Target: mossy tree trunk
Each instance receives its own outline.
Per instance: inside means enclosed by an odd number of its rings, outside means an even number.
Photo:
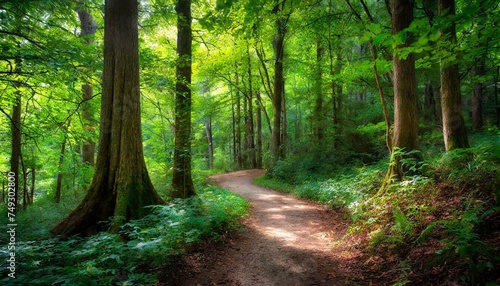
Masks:
[[[457,63],[453,62],[447,62],[442,59],[440,75],[441,83],[441,102],[444,140],[446,151],[450,151],[459,148],[469,148],[466,126],[462,113],[462,105],[460,89],[460,77]],[[447,18],[455,16],[455,0],[438,0],[438,8],[439,14]],[[448,42],[450,47],[456,45],[456,33],[455,24],[451,23],[448,27],[442,30],[441,40]]]
[[[138,0],[106,0],[105,5],[105,19],[103,89],[101,103],[101,121],[100,126],[99,149],[97,156],[95,173],[90,187],[83,201],[62,221],[51,230],[53,234],[65,237],[77,234],[88,235],[107,230],[118,231],[120,226],[129,220],[141,218],[149,212],[145,206],[165,203],[155,190],[150,180],[146,167],[143,155],[141,131],[139,78],[138,39]],[[111,224],[101,224],[106,221],[112,216]]]
[[[422,159],[419,151],[418,132],[417,98],[415,68],[415,59],[413,54],[409,54],[406,58],[401,58],[397,50],[411,45],[411,36],[409,36],[404,44],[399,45],[395,51],[393,57],[394,83],[394,129],[392,147],[392,154],[389,168],[379,194],[384,192],[392,180],[401,180],[411,167],[404,161],[412,160],[419,163]],[[400,0],[392,0],[392,33],[396,34],[408,27],[413,20],[413,9],[414,1]]]
[[[192,178],[191,161],[191,111],[192,107],[191,96],[191,75],[192,69],[191,65],[192,57],[191,3],[191,0],[178,0],[176,5],[177,19],[177,50],[178,58],[176,70],[175,119],[174,128],[175,136],[174,165],[172,183],[172,191],[171,196],[177,198],[187,198],[196,195]]]

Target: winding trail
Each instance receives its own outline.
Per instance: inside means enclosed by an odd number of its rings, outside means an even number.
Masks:
[[[254,185],[251,179],[264,174],[264,170],[247,170],[213,176],[212,179],[221,187],[242,195],[252,203],[251,215],[243,220],[244,231],[217,245],[210,245],[189,255],[186,264],[190,270],[184,273],[177,273],[177,283],[166,283],[160,276],[160,281],[164,281],[162,285],[257,285],[261,286],[274,285],[278,286],[309,285],[358,285],[351,277],[359,277],[359,272],[354,275],[353,262],[359,254],[356,250],[349,249],[336,242],[344,236],[348,224],[341,215],[324,206],[302,200],[268,189]]]

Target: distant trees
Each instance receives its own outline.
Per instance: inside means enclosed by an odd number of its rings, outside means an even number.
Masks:
[[[149,212],[144,206],[164,203],[156,192],[150,180],[146,167],[143,155],[140,109],[138,42],[138,0],[107,0],[105,4],[105,16],[103,91],[101,102],[101,118],[99,144],[95,173],[90,187],[83,201],[62,221],[51,230],[54,235],[69,236],[76,234],[89,235],[109,228],[113,231],[118,231],[120,226],[129,220],[140,218]],[[104,225],[99,222],[106,221],[111,217],[113,218],[111,225]]]

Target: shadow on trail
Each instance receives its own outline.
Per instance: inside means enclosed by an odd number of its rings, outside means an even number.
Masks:
[[[251,215],[243,220],[244,230],[220,242],[209,244],[188,255],[183,263],[185,272],[170,272],[160,277],[161,285],[257,285],[261,286],[274,285],[358,285],[350,277],[360,277],[352,274],[352,269],[345,263],[356,259],[357,253],[333,245],[345,234],[347,224],[340,215],[323,206],[307,202],[264,188],[252,185],[252,179],[265,173],[261,170],[249,170],[213,176],[219,186],[240,194],[248,199],[252,205]]]

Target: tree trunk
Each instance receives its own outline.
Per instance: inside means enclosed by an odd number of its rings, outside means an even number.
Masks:
[[[434,123],[437,126],[442,126],[441,98],[440,95],[440,84],[429,78],[425,81],[424,96],[424,114],[423,116],[426,121]]]
[[[95,123],[93,119],[93,113],[89,102],[88,101],[92,99],[93,94],[93,90],[91,84],[85,83],[87,84],[82,85],[83,95],[83,100],[85,101],[82,106],[82,119],[85,125],[84,128],[88,133],[82,145],[82,161],[87,163],[92,166],[95,166],[94,154],[95,152],[95,143],[92,139],[92,132],[95,128]]]
[[[95,143],[92,138],[92,132],[95,128],[95,123],[93,117],[93,112],[89,100],[91,100],[93,96],[93,90],[91,85],[87,82],[82,85],[82,97],[84,102],[82,105],[82,117],[84,128],[88,133],[82,145],[82,161],[87,163],[93,167],[95,164],[94,156],[95,150]],[[98,27],[91,14],[86,11],[83,7],[79,7],[77,11],[80,21],[81,32],[80,37],[87,37],[84,42],[88,45],[92,44],[93,42],[90,37],[94,35]]]
[[[483,93],[484,85],[481,77],[485,76],[485,58],[480,58],[475,64],[474,75],[476,79],[473,86],[472,95],[472,115],[473,128],[476,132],[483,128]]]
[[[28,198],[27,177],[28,175],[26,167],[22,153],[21,154],[20,158],[22,174],[23,182],[23,202],[22,204],[23,210],[26,210],[26,208],[28,204]],[[18,182],[18,186],[20,185]]]
[[[282,115],[281,119],[282,123],[281,132],[281,149],[280,147],[281,153],[281,158],[285,158],[287,149],[286,150],[287,142],[287,136],[288,138],[287,129],[287,111],[286,98],[284,95],[284,90],[283,90],[282,103]],[[283,81],[283,88],[284,88],[285,85]]]
[[[212,124],[211,119],[209,116],[205,121],[205,128],[208,144],[208,150],[209,164],[209,168],[212,169],[214,168],[214,151],[213,147],[212,128]]]
[[[33,203],[35,189],[36,175],[36,170],[35,166],[33,166],[31,172],[31,182],[30,199],[30,205],[34,204]]]
[[[64,158],[66,146],[67,137],[65,133],[64,136],[61,146],[59,159],[58,164],[58,172],[56,184],[55,197],[55,202],[58,203],[60,202],[61,194],[62,182],[63,178],[63,174],[62,167],[63,169]],[[67,132],[67,127],[65,131],[63,132]]]
[[[256,153],[256,168],[262,168],[263,164],[262,159],[262,153],[263,149],[262,142],[262,109],[260,97],[260,92],[258,89],[256,92],[256,124],[257,132]]]
[[[378,193],[383,194],[392,180],[401,180],[413,165],[404,164],[404,162],[413,159],[416,165],[423,159],[419,151],[418,134],[417,98],[415,68],[415,59],[413,54],[409,54],[405,59],[401,59],[397,49],[409,46],[412,40],[409,36],[405,43],[398,46],[393,55],[394,85],[394,120],[393,147],[390,165],[384,181]],[[413,19],[413,9],[414,1],[400,0],[392,0],[392,33],[396,34],[410,26]]]
[[[324,142],[325,122],[323,112],[323,96],[322,87],[323,83],[322,76],[322,66],[324,50],[320,39],[316,39],[316,55],[314,83],[314,92],[316,96],[315,100],[313,116],[313,120],[314,132],[317,142],[320,151],[322,149],[322,145]]]
[[[283,67],[284,53],[284,41],[286,33],[287,18],[282,15],[284,5],[286,1],[279,2],[281,1],[276,0],[273,12],[277,18],[275,24],[276,29],[273,41],[274,59],[274,88],[272,101],[274,116],[272,135],[272,151],[275,162],[284,156],[282,137],[282,122],[283,108],[284,86],[284,71]]]
[[[192,52],[191,7],[191,0],[178,0],[176,5],[177,21],[177,51],[178,57],[176,69],[176,85],[175,108],[175,120],[174,129],[175,137],[174,166],[172,182],[172,186],[173,190],[171,196],[175,198],[187,198],[196,195],[191,173],[191,116],[192,102],[191,98]]]
[[[236,127],[236,146],[237,152],[236,156],[237,158],[238,168],[243,168],[242,143],[241,145],[241,94],[239,90],[240,89],[237,89],[236,94],[236,123],[235,121]],[[236,72],[235,77],[236,78],[235,83],[236,87],[238,87],[239,83],[239,77],[238,72]],[[237,64],[236,67],[237,69]]]
[[[236,166],[238,162],[237,158],[237,154],[236,135],[236,124],[235,105],[235,100],[234,98],[232,85],[230,83],[229,88],[229,90],[231,98],[231,106],[232,126],[232,134],[233,146],[232,151],[233,149],[233,164]]]
[[[460,90],[460,79],[458,67],[457,63],[448,63],[441,60],[441,67],[440,75],[441,83],[441,102],[443,125],[443,132],[446,151],[448,151],[459,148],[468,148],[469,146],[466,127],[462,113],[462,106]],[[455,4],[454,0],[438,0],[438,11],[441,16],[452,17],[455,15]],[[456,45],[456,39],[455,24],[451,24],[448,28],[443,29],[441,38],[452,45]]]
[[[141,133],[138,43],[138,0],[106,0],[105,6],[103,90],[101,100],[101,116],[99,146],[96,163],[96,168],[91,185],[83,201],[62,221],[51,230],[51,233],[65,237],[77,234],[88,235],[108,229],[114,232],[118,231],[120,226],[133,219],[139,219],[150,212],[145,206],[164,203],[155,190],[150,180],[144,160]],[[100,223],[109,219],[112,217],[111,225]]]
[[[13,212],[16,213],[18,202],[19,178],[19,166],[21,154],[21,95],[20,91],[16,91],[16,96],[12,110],[11,135],[11,151],[10,166],[10,170],[13,174],[14,181],[16,184],[14,199],[14,203],[16,207]],[[21,62],[16,60],[16,70],[20,73],[20,68]]]

